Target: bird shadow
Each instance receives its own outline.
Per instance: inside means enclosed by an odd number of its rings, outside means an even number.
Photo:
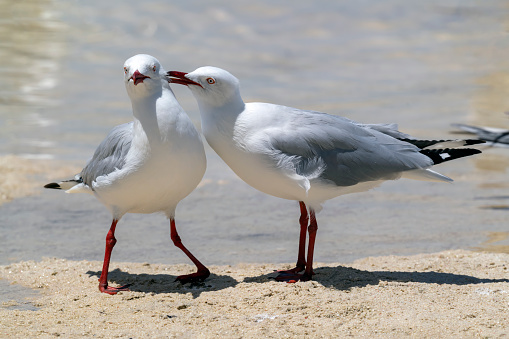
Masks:
[[[341,290],[347,290],[357,287],[365,287],[369,285],[377,285],[381,282],[399,282],[403,283],[412,282],[431,284],[465,285],[504,282],[509,282],[509,279],[495,279],[479,278],[467,275],[431,271],[427,272],[379,271],[368,271],[342,266],[335,267],[319,267],[314,269],[315,274],[313,280],[325,287]],[[239,282],[229,276],[212,273],[205,281],[183,284],[175,280],[177,276],[166,274],[136,274],[123,271],[117,268],[109,272],[108,280],[117,286],[129,284],[129,289],[134,292],[153,293],[157,294],[168,293],[180,293],[184,294],[191,293],[195,299],[204,292],[216,291],[236,286]],[[265,283],[274,280],[278,273],[272,272],[265,274],[243,278],[242,283]],[[100,277],[102,271],[87,271],[86,275]]]
[[[509,279],[493,279],[477,278],[472,276],[440,272],[412,272],[390,271],[367,271],[341,266],[335,267],[321,267],[314,269],[314,273],[313,280],[326,287],[333,288],[339,290],[348,290],[355,287],[365,287],[369,285],[378,285],[381,281],[392,282],[413,282],[431,284],[465,285],[474,284],[505,282],[509,282]],[[261,283],[275,279],[277,272],[270,273],[254,277],[248,277],[244,278],[243,282],[250,283]]]
[[[216,291],[235,286],[238,282],[229,276],[221,275],[217,275],[213,273],[204,281],[183,284],[174,280],[178,277],[170,274],[136,274],[123,271],[117,268],[108,273],[108,281],[115,285],[129,285],[129,290],[133,292],[139,292],[159,294],[166,293],[183,293],[181,294],[191,293],[195,299],[203,292]],[[86,273],[91,277],[93,276],[100,277],[102,271],[87,271]]]

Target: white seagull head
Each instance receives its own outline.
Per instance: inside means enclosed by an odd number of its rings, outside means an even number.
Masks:
[[[125,61],[124,66],[124,82],[129,96],[144,96],[152,94],[155,92],[160,92],[162,88],[163,79],[166,81],[165,71],[157,59],[149,55],[143,54],[138,54]]]
[[[189,73],[175,71],[171,71],[166,74],[170,77],[169,81],[172,83],[187,85],[199,102],[202,102],[214,107],[219,107],[236,100],[240,97],[239,80],[229,72],[220,68],[209,66],[203,66]]]

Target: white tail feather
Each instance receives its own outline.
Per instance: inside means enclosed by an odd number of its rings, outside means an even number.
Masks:
[[[402,175],[405,178],[416,180],[426,181],[447,182],[451,182],[454,180],[430,169],[414,169],[416,170],[411,170],[403,172]]]
[[[58,184],[62,190],[68,190],[79,184],[80,183],[74,180],[68,180],[66,181],[62,181],[58,183]]]
[[[66,193],[87,193],[92,194],[93,192],[88,185],[86,185],[83,183],[79,183],[75,185],[66,190]]]

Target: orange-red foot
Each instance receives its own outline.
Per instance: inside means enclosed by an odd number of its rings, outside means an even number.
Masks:
[[[305,270],[305,266],[296,266],[295,268],[287,270],[280,270],[274,271],[281,275],[288,274],[295,274],[301,272]]]
[[[295,273],[287,273],[286,271],[282,271],[275,279],[277,281],[291,283],[295,283],[298,281],[307,281],[312,280],[312,275],[314,275],[314,272],[310,275],[309,275],[305,273],[301,274]]]
[[[129,284],[119,287],[113,287],[109,286],[106,284],[99,284],[99,290],[104,293],[111,294],[109,295],[114,295],[118,293],[120,291],[130,291],[128,287],[130,286]]]
[[[206,269],[199,270],[196,272],[191,274],[178,276],[174,281],[178,281],[183,284],[188,283],[197,282],[205,280],[210,275],[210,271],[209,270],[205,268]]]

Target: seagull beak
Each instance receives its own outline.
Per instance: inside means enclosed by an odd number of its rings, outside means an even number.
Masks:
[[[142,74],[137,70],[133,73],[133,74],[131,78],[129,79],[132,79],[134,83],[134,85],[136,85],[140,83],[143,83],[144,79],[151,78]]]
[[[166,74],[170,77],[168,81],[171,83],[174,83],[188,86],[190,85],[194,85],[204,88],[200,84],[189,79],[186,76],[188,73],[176,71],[170,71]]]

